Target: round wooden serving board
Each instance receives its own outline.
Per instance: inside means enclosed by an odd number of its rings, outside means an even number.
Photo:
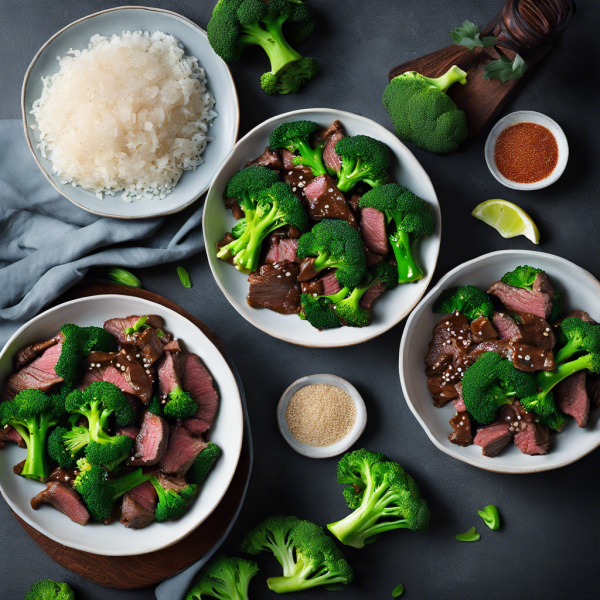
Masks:
[[[184,569],[204,556],[222,536],[235,514],[242,500],[250,465],[250,457],[247,436],[244,436],[240,459],[232,481],[224,497],[212,514],[195,530],[187,537],[172,546],[149,554],[113,557],[96,555],[72,549],[61,545],[40,533],[17,517],[20,524],[33,539],[55,562],[81,576],[104,586],[123,589],[132,589],[154,585]],[[195,317],[169,300],[156,294],[143,290],[108,284],[97,285],[77,286],[59,298],[53,305],[78,298],[103,294],[116,294],[140,297],[162,305],[178,313],[196,325],[214,344],[230,363],[222,344],[212,331]]]

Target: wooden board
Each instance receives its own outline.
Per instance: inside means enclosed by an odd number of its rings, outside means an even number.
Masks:
[[[241,502],[250,466],[250,456],[248,442],[245,434],[238,465],[232,481],[224,497],[215,510],[202,524],[187,537],[170,547],[145,555],[112,557],[95,555],[65,547],[41,534],[17,517],[20,524],[33,539],[55,562],[81,576],[104,586],[123,589],[140,588],[156,584],[184,569],[204,556],[222,536],[235,514]],[[227,356],[223,346],[213,332],[195,317],[169,300],[148,291],[108,284],[77,286],[58,299],[53,305],[78,298],[102,294],[119,294],[143,298],[164,306],[178,313],[192,322],[211,340],[227,360]]]

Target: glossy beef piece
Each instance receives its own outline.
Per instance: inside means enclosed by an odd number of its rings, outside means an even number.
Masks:
[[[34,510],[38,510],[41,504],[48,504],[69,517],[72,521],[81,525],[86,525],[90,518],[89,513],[79,496],[70,486],[63,482],[57,481],[52,481],[47,484],[46,489],[30,500],[31,506]]]
[[[580,371],[571,375],[557,384],[553,390],[556,403],[559,409],[564,413],[573,417],[579,427],[587,427],[588,419],[590,408],[590,398],[587,391],[586,384],[587,371]]]
[[[339,155],[335,152],[335,147],[339,141],[345,137],[341,131],[337,131],[330,136],[326,141],[323,156],[324,163],[327,169],[334,172],[339,173],[342,164]]]
[[[550,432],[548,428],[535,422],[525,424],[518,433],[515,434],[514,439],[515,444],[523,454],[532,455],[543,455],[548,454],[550,443]]]
[[[387,254],[390,250],[387,232],[387,225],[384,213],[374,208],[368,207],[360,210],[361,219],[360,223],[361,227],[361,233],[365,246],[372,252],[383,255]]]
[[[165,352],[157,367],[157,372],[161,394],[165,397],[175,390],[181,388],[179,357],[179,353]]]
[[[335,270],[329,270],[322,273],[319,278],[323,285],[323,295],[333,295],[338,293],[342,288],[341,284],[339,283],[335,274]]]
[[[277,235],[272,235],[269,241],[270,245],[265,260],[266,265],[284,261],[297,262],[299,264],[300,260],[297,255],[298,239],[290,239]]]
[[[283,163],[281,157],[277,151],[271,149],[268,145],[264,152],[262,155],[255,159],[246,163],[245,167],[256,166],[263,166],[275,170],[279,171],[283,169]]]
[[[548,276],[547,276],[545,272],[541,272],[536,275],[534,282],[532,286],[532,291],[535,293],[542,293],[548,295],[551,299],[554,295],[555,291]]]
[[[172,339],[164,345],[164,350],[170,352],[181,352],[182,348],[179,340],[175,339]]]
[[[476,361],[484,352],[496,352],[504,358],[512,361],[515,368],[527,372],[533,372],[542,370],[547,371],[554,371],[556,367],[553,353],[544,349],[524,344],[520,339],[511,339],[509,340],[491,340],[478,344],[469,355],[472,362]]]
[[[64,380],[56,374],[55,367],[62,350],[62,343],[58,343],[46,349],[41,356],[18,371],[8,376],[5,383],[8,394],[13,396],[25,389],[38,389],[44,392],[50,392]]]
[[[139,529],[146,527],[155,521],[155,510],[158,500],[157,492],[150,481],[147,481],[134,488],[124,495],[121,510],[120,522],[128,528]]]
[[[347,201],[352,211],[357,215],[360,213],[359,201],[363,194],[355,192],[347,199]]]
[[[509,430],[509,425],[507,422],[497,421],[489,425],[483,427],[478,430],[474,438],[473,443],[481,447],[483,456],[493,457],[498,455],[509,443],[514,435]]]
[[[261,266],[258,271],[250,274],[248,280],[250,284],[247,299],[248,304],[254,308],[266,308],[282,314],[295,314],[299,312],[301,307],[300,300],[301,294],[300,285],[297,280],[299,268],[295,263],[286,261],[279,263]]]
[[[166,453],[158,465],[163,472],[174,474],[183,478],[198,455],[208,445],[201,437],[194,437],[184,426],[178,425],[172,429],[170,434],[168,448]]]
[[[61,482],[68,485],[72,486],[74,480],[78,474],[78,470],[74,469],[67,469],[59,467],[55,467],[50,473],[48,477],[48,482]]]
[[[322,279],[313,279],[308,281],[301,283],[301,292],[315,295],[320,296],[324,294],[324,287]]]
[[[489,288],[487,293],[497,297],[504,305],[508,311],[533,314],[545,319],[548,317],[552,308],[552,303],[551,296],[539,290],[535,291],[523,288],[514,287],[498,281]]]
[[[596,324],[596,322],[586,311],[580,310],[571,311],[565,315],[565,318],[569,317],[573,317],[578,318],[582,320],[591,324]]]
[[[157,476],[159,482],[162,487],[167,490],[172,490],[178,492],[185,488],[188,484],[185,478],[167,474],[160,471]]]
[[[18,370],[40,357],[47,349],[64,341],[64,335],[61,331],[58,334],[48,340],[30,345],[18,350],[13,359],[13,365],[15,370]]]
[[[473,443],[473,437],[471,429],[471,424],[469,415],[465,412],[457,412],[449,421],[449,422],[453,429],[452,433],[448,437],[449,441],[460,446],[467,446]]]
[[[555,345],[556,339],[551,327],[546,320],[536,315],[524,313],[520,313],[516,315],[516,321],[521,331],[521,338],[531,344],[551,351]]]
[[[113,355],[110,361],[110,365],[105,368],[103,374],[103,380],[112,383],[121,389],[125,393],[137,397],[143,403],[148,403],[152,396],[154,377],[154,372],[152,368],[143,366],[135,357],[133,349],[123,349],[118,353]],[[111,353],[94,353],[95,355],[104,354],[103,359],[109,361],[108,355]],[[104,364],[100,360],[96,364]]]
[[[521,336],[521,330],[518,324],[507,314],[500,312],[495,312],[492,319],[492,323],[498,333],[501,340],[517,338]]]
[[[314,266],[316,258],[310,257],[302,260],[299,269],[297,278],[300,283],[311,280],[317,277],[319,273],[315,270]]]
[[[3,428],[0,428],[0,449],[3,449],[6,442],[11,442],[17,444],[21,448],[27,448],[25,441],[17,430],[9,425]]]
[[[338,132],[341,132],[343,129],[342,123],[336,119],[327,128],[321,129],[314,133],[312,137],[311,143],[314,148],[318,143],[327,141],[331,136]]]
[[[360,301],[360,307],[370,311],[372,305],[375,300],[382,294],[386,291],[386,287],[382,282],[378,281],[365,292],[362,297]]]
[[[473,341],[478,343],[485,341],[498,339],[499,335],[491,322],[484,316],[481,316],[471,322],[470,327]]]
[[[234,236],[230,233],[228,232],[221,240],[216,243],[217,251],[235,240]]]
[[[245,217],[245,213],[238,203],[237,199],[233,198],[225,198],[225,208],[231,210],[232,214],[235,219],[239,220]]]
[[[463,399],[462,392],[462,381],[454,385],[457,395],[456,399],[452,400],[452,404],[455,408],[458,413],[467,412],[466,406]]]
[[[140,428],[134,425],[127,426],[121,427],[116,430],[116,435],[122,435],[126,436],[135,441],[140,431]]]
[[[98,368],[89,366],[84,373],[82,379],[76,389],[85,390],[91,383],[104,380],[104,368]]]
[[[338,190],[335,180],[330,175],[320,175],[312,180],[304,189],[309,217],[315,221],[320,221],[324,219],[337,219],[344,220],[357,229],[357,222],[355,217],[348,205],[342,192]]]
[[[141,315],[131,315],[124,318],[115,318],[107,320],[103,326],[117,341],[121,345],[126,345],[131,344],[132,338],[125,333],[125,329],[133,327],[140,318]],[[163,319],[157,315],[146,315],[147,317],[145,324],[156,329],[164,329]]]
[[[150,327],[131,335],[132,343],[135,347],[136,351],[135,356],[140,359],[145,366],[149,366],[155,363],[162,355],[165,349],[165,346],[158,336],[156,328]]]
[[[199,435],[209,429],[215,419],[219,403],[219,397],[214,385],[213,378],[196,354],[185,353],[180,359],[181,371],[181,380],[183,389],[194,399],[198,407],[193,417],[183,420],[183,426],[195,435]]]
[[[18,476],[20,476],[24,467],[26,461],[24,460],[15,465],[13,468],[13,473]]]
[[[164,456],[168,446],[169,434],[169,426],[165,419],[148,411],[145,410],[140,430],[135,439],[135,443],[133,453],[133,457],[129,460],[128,464],[132,466],[151,466],[157,464]]]

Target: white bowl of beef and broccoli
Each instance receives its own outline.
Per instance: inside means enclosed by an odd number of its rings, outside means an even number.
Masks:
[[[514,250],[490,253],[461,265],[445,275],[422,301],[408,319],[400,349],[400,375],[407,404],[431,440],[438,448],[457,459],[486,470],[507,473],[529,473],[557,468],[572,463],[600,446],[600,309],[600,283],[588,272],[562,258],[544,253]]]
[[[243,426],[240,389],[224,357],[201,331],[182,316],[162,306],[143,299],[114,295],[103,295],[71,301],[44,312],[24,325],[13,335],[0,354],[0,491],[15,513],[39,532],[63,545],[95,554],[114,556],[144,554],[172,545],[198,527],[220,503],[235,473],[241,449]]]
[[[220,288],[234,308],[252,324],[275,338],[310,347],[338,347],[362,343],[383,333],[406,317],[424,293],[437,263],[441,231],[440,209],[431,181],[411,152],[389,130],[362,116],[331,109],[308,109],[279,115],[261,124],[240,140],[214,180],[205,203],[203,228],[210,267]]]

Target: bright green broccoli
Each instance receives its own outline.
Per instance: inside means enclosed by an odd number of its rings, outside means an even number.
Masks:
[[[184,391],[181,387],[177,386],[168,394],[169,399],[163,408],[165,416],[174,419],[184,419],[192,416],[198,411],[198,406],[196,402],[189,393]]]
[[[275,516],[268,518],[247,535],[242,545],[242,549],[249,554],[256,555],[263,551],[271,551],[283,567],[283,575],[279,577],[270,577],[267,581],[268,588],[278,593],[285,593],[310,589],[319,586],[337,584],[349,584],[353,577],[353,571],[332,539],[316,524],[293,517]]]
[[[206,596],[222,600],[249,600],[248,591],[250,581],[260,570],[255,562],[234,557],[217,556],[209,561],[200,571],[195,578],[191,588],[187,594],[184,600],[200,600]]]
[[[397,134],[400,139],[406,142],[411,142],[421,149],[438,154],[453,152],[468,135],[466,116],[446,94],[447,89],[456,82],[466,83],[466,73],[457,66],[453,66],[441,77],[432,79],[415,72],[406,72],[394,78],[385,89],[382,99],[384,106],[388,111]]]
[[[525,265],[517,267],[512,271],[504,274],[501,279],[501,282],[514,287],[523,288],[531,290],[536,277],[539,273],[543,272],[541,269]]]
[[[158,416],[164,417],[164,406],[158,396],[154,396],[146,406],[146,410]]]
[[[76,462],[82,455],[81,449],[89,442],[89,433],[87,436],[88,439],[83,446],[76,451],[71,450],[67,447],[63,437],[71,431],[63,426],[58,426],[48,435],[47,448],[47,452],[50,459],[57,463],[61,468],[71,469],[75,468]]]
[[[399,184],[386,184],[369,191],[360,198],[359,208],[374,208],[384,213],[388,224],[390,244],[393,250],[398,267],[398,283],[404,283],[417,281],[423,277],[423,271],[418,265],[411,247],[417,238],[431,236],[435,231],[435,219],[431,212],[429,204]]]
[[[40,580],[33,584],[29,592],[25,595],[24,600],[74,600],[75,596],[73,591],[69,585],[65,583],[61,583],[50,580]]]
[[[432,307],[432,311],[436,313],[446,314],[450,314],[456,311],[463,313],[470,322],[482,316],[491,319],[495,310],[492,302],[487,294],[480,289],[471,285],[463,286],[447,288],[437,298]]]
[[[93,326],[83,327],[81,332],[82,338],[82,349],[85,355],[95,351],[106,352],[115,352],[117,348],[116,340],[114,338],[108,331],[101,327]]]
[[[314,226],[311,231],[301,236],[298,243],[297,253],[299,258],[316,257],[314,264],[314,270],[318,273],[327,268],[334,268],[337,281],[343,287],[353,288],[360,284],[366,272],[366,262],[362,239],[357,231],[347,221],[334,219],[325,219]]]
[[[350,191],[357,183],[363,182],[373,187],[381,186],[386,180],[388,176],[387,170],[389,166],[389,154],[387,146],[380,141],[365,135],[357,135],[343,138],[336,143],[335,150],[341,161],[341,168],[338,174],[337,186],[340,191],[345,193]]]
[[[215,52],[228,63],[238,60],[244,48],[254,45],[261,46],[269,58],[271,69],[261,77],[261,86],[267,94],[286,93],[295,93],[308,81],[318,73],[318,64],[311,58],[303,58],[287,41],[282,28],[285,23],[291,28],[291,39],[298,43],[311,36],[314,29],[315,18],[309,8],[300,0],[271,0],[264,2],[257,0],[219,0],[213,11],[212,17],[207,28],[208,39]]]
[[[477,422],[484,424],[488,424],[495,420],[498,409],[504,404],[512,404],[514,400],[527,397],[536,393],[536,381],[533,375],[516,369],[511,361],[503,358],[495,352],[486,352],[472,365],[466,369],[462,381],[462,392],[465,405],[468,411]]]
[[[343,544],[358,548],[375,541],[377,535],[390,530],[406,528],[422,532],[426,530],[429,523],[430,513],[426,503],[420,496],[420,491],[413,479],[397,462],[389,461],[384,455],[363,449],[344,454],[338,465],[337,479],[339,483],[349,484],[344,494],[347,504],[355,511],[340,521],[331,524],[327,527]]]
[[[47,479],[49,473],[46,452],[47,439],[50,428],[62,421],[66,415],[64,403],[59,395],[49,396],[39,390],[33,389],[27,389],[18,393],[12,401],[5,401],[0,404],[0,426],[10,425],[17,430],[27,445],[27,456],[21,473],[23,477],[44,481]]]
[[[371,320],[371,316],[370,311],[360,306],[360,302],[366,291],[378,283],[382,283],[386,289],[390,289],[397,285],[397,268],[393,265],[387,262],[382,262],[368,269],[366,277],[361,284],[352,290],[349,296],[335,303],[334,309],[336,315],[345,325],[355,327],[361,327],[369,325]]]
[[[221,450],[218,445],[212,442],[209,442],[206,448],[204,448],[196,458],[186,474],[186,478],[189,483],[200,485],[205,482],[221,454]]]
[[[296,165],[304,165],[310,167],[315,176],[323,175],[327,173],[323,160],[324,142],[319,142],[314,149],[311,144],[311,136],[319,129],[319,125],[315,122],[304,120],[299,121],[291,121],[282,123],[274,129],[269,138],[269,146],[273,149],[286,149],[290,151],[300,153],[291,161]]]
[[[89,512],[92,519],[97,522],[103,522],[111,515],[115,501],[129,491],[154,477],[150,474],[143,474],[141,467],[117,479],[108,479],[106,471],[99,465],[90,463],[85,457],[77,461],[78,473],[73,483],[73,487],[80,495]]]
[[[551,323],[559,319],[563,313],[563,296],[562,291],[556,290],[552,298],[552,306],[551,311],[547,319]]]
[[[575,355],[582,352],[600,353],[600,325],[593,324],[574,317],[567,317],[561,322],[560,329],[565,340],[565,344],[559,351],[555,353],[555,360],[556,364],[561,364]]]
[[[152,477],[150,480],[158,495],[158,503],[155,510],[155,518],[157,522],[173,521],[181,518],[188,508],[191,502],[198,495],[198,486],[190,483],[178,491],[168,488],[164,488],[156,477]]]
[[[292,191],[290,186],[283,182],[277,182],[267,189],[261,191],[258,195],[257,207],[251,224],[248,224],[244,236],[232,243],[236,252],[232,259],[237,269],[243,272],[252,272],[256,270],[263,241],[276,229],[285,225],[292,225],[304,232],[308,227],[308,218],[301,202]],[[231,258],[231,253],[227,250],[229,245],[223,248],[217,255],[221,258]]]
[[[323,330],[337,328],[343,326],[337,316],[334,308],[337,303],[347,297],[350,291],[349,287],[345,287],[335,294],[318,296],[308,293],[301,294],[301,311],[299,316],[304,320],[306,320],[314,327],[319,330]]]
[[[245,217],[242,217],[237,223],[231,230],[231,235],[237,240],[245,233],[246,229],[247,222]]]

